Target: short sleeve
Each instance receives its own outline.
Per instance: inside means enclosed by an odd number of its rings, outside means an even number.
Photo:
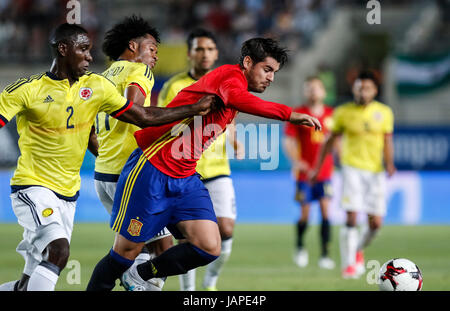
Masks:
[[[342,119],[343,117],[343,109],[342,107],[338,107],[333,111],[330,129],[332,133],[342,133],[344,129],[344,123]]]
[[[103,90],[103,99],[99,110],[105,112],[114,117],[117,117],[126,111],[131,107],[132,103],[120,94],[113,83],[107,79],[101,76],[101,82]]]
[[[0,95],[0,125],[3,126],[7,123],[17,114],[25,109],[28,98],[27,92],[28,88],[24,87],[18,87],[21,85],[20,82],[22,80],[18,80],[18,81],[6,87]]]
[[[151,92],[154,85],[154,78],[153,74],[148,65],[144,66],[146,67],[141,67],[137,70],[136,70],[127,76],[126,83],[126,88],[131,85],[136,85],[141,91],[145,97],[151,95]]]

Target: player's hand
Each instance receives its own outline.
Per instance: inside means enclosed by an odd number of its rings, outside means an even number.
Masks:
[[[386,170],[388,177],[392,177],[395,173],[396,172],[396,168],[395,168],[394,164],[386,164]]]
[[[294,179],[296,179],[299,174],[302,173],[307,172],[309,168],[309,165],[305,162],[300,160],[292,163],[292,170],[291,168],[292,174]]]
[[[308,179],[310,183],[310,184],[314,184],[318,181],[317,180],[319,174],[319,170],[317,169],[313,169],[309,172],[308,177]]]
[[[245,149],[244,145],[240,142],[238,141],[236,141],[233,147],[234,147],[234,154],[237,160],[243,160],[245,157]]]
[[[289,122],[299,125],[303,125],[316,128],[314,129],[316,130],[322,130],[322,128],[321,124],[318,119],[309,115],[295,112],[292,112],[290,116]]]
[[[304,161],[298,160],[293,163],[293,170],[298,173],[302,173],[308,171],[310,169],[308,163],[307,163]]]
[[[199,115],[203,116],[207,114],[213,109],[216,99],[217,98],[213,95],[205,95],[198,101],[194,104],[193,103],[192,107],[198,115]]]

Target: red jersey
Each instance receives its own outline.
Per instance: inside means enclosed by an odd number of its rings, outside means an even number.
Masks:
[[[185,178],[195,173],[196,164],[202,153],[226,128],[234,119],[238,111],[263,117],[285,121],[289,120],[292,108],[284,105],[263,100],[249,93],[247,81],[239,65],[223,65],[205,75],[195,83],[181,90],[177,95],[166,107],[173,107],[195,103],[202,97],[209,94],[217,95],[225,106],[221,109],[213,111],[202,117],[198,116],[160,126],[150,127],[135,132],[135,137],[138,145],[143,151],[148,160],[163,173],[175,178]]]
[[[317,118],[322,125],[322,131],[316,131],[312,128],[306,126],[296,125],[288,123],[285,128],[285,135],[295,138],[300,149],[300,160],[306,162],[310,168],[313,168],[318,160],[320,153],[321,146],[322,146],[331,127],[333,109],[328,106],[324,106],[324,110],[322,116],[313,115],[307,106],[301,106],[294,109],[295,112],[311,115]],[[325,159],[318,176],[318,181],[323,181],[331,178],[331,176],[333,169],[333,159],[331,154],[328,154]],[[305,172],[300,172],[297,177],[297,181],[307,181],[308,177]]]

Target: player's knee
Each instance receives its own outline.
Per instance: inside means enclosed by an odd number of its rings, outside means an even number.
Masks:
[[[375,231],[379,230],[380,229],[382,225],[382,221],[377,219],[376,221],[375,219],[369,222],[369,226],[370,230]]]
[[[219,232],[222,240],[230,237],[233,235],[234,227],[234,219],[227,217],[218,217],[217,220],[218,222]]]
[[[307,223],[309,218],[309,213],[302,212],[301,216],[299,220],[299,222],[303,223]]]
[[[347,218],[346,225],[349,227],[355,227],[357,222],[357,220],[356,213],[352,212],[348,212],[347,214]]]
[[[218,238],[214,238],[202,239],[199,243],[198,247],[207,253],[214,256],[219,256],[221,252],[221,240],[219,236]]]
[[[56,240],[51,242],[47,247],[47,256],[48,254],[47,261],[48,261],[56,265],[62,270],[66,266],[68,259],[70,255],[70,249],[69,242],[65,239],[58,239]]]
[[[234,225],[230,223],[227,223],[220,227],[220,232],[221,240],[227,239],[231,237],[233,234],[234,229]]]

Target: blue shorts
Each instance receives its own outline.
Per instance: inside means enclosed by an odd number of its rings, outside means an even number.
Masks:
[[[161,172],[150,163],[143,154],[142,150],[137,148],[130,156],[121,173],[117,184],[110,223],[111,228],[129,240],[135,242],[144,242],[153,237],[165,227],[170,231],[175,238],[179,239],[184,237],[175,226],[179,221],[204,219],[217,222],[208,190],[204,186],[199,174],[195,174],[185,178],[173,178]]]
[[[332,196],[332,192],[331,183],[329,180],[324,180],[326,181],[318,182],[311,186],[310,184],[306,182],[298,181],[297,184],[296,200],[302,203],[309,203],[313,201],[322,199],[323,198]]]

